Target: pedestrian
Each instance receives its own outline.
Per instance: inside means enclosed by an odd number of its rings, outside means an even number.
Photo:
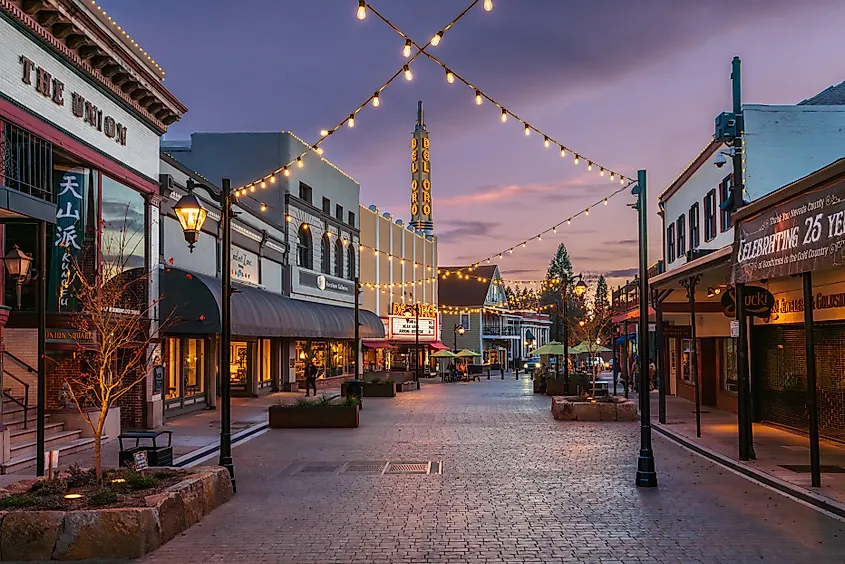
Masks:
[[[639,376],[639,363],[638,356],[635,355],[633,358],[632,370],[633,374],[633,382],[634,390],[639,390],[640,377]]]
[[[619,378],[621,371],[618,361],[617,362],[614,358],[613,365],[613,370],[614,386],[614,390],[616,390],[616,384],[619,380],[621,378]]]
[[[656,366],[653,358],[649,358],[648,372],[649,376],[649,391],[654,390],[656,387],[655,382]]]
[[[313,390],[313,395],[316,396],[317,394],[316,384],[317,376],[317,368],[314,363],[312,359],[309,359],[305,367],[304,373],[305,377],[306,393],[306,397],[308,397],[311,390]]]

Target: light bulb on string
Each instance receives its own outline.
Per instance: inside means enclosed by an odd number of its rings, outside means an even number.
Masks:
[[[566,156],[566,151],[564,147],[562,145],[560,148],[560,154],[562,158],[565,158]]]
[[[544,145],[547,149],[550,145],[550,141],[548,137],[549,136],[545,136],[544,141]]]
[[[311,147],[318,155],[322,155],[324,152],[324,150],[317,145],[315,145]]]
[[[251,192],[255,192],[255,186],[251,184],[250,186],[249,184],[249,191]]]
[[[266,188],[266,182],[264,181],[262,181],[260,185],[260,186],[262,189]]]
[[[329,135],[329,131],[325,129],[323,129],[320,131],[320,135],[321,137],[325,137]]]
[[[523,248],[527,247],[526,246],[526,242],[523,242],[522,245]]]
[[[297,157],[296,162],[298,168],[302,168],[304,165],[303,161],[301,157]]]
[[[605,198],[604,201],[604,205],[608,205],[608,198]]]
[[[567,220],[567,225],[571,225],[571,218],[570,218],[568,219]]]
[[[556,226],[554,227],[553,228],[553,233],[557,233],[557,226]]]
[[[602,176],[603,177],[605,172],[604,168],[601,168],[600,171],[600,176]]]
[[[592,162],[588,162],[588,171],[592,171],[593,164]]]
[[[445,68],[445,72],[447,83],[452,84],[455,82],[455,77],[451,70]]]
[[[504,124],[506,122],[508,118],[508,114],[507,110],[503,108],[501,112],[501,120]]]
[[[411,51],[412,43],[410,39],[406,39],[405,44],[403,48],[402,55],[406,58],[410,57],[411,53]]]
[[[579,159],[578,155],[575,155],[574,160],[574,164],[577,165],[579,164]]]
[[[624,185],[624,176],[623,178],[620,174],[620,184],[623,185]]]
[[[261,211],[264,212],[265,212],[267,208],[266,204],[262,203],[260,207]]]
[[[366,1],[364,0],[359,0],[359,5],[357,11],[357,18],[360,20],[364,20],[366,17]]]
[[[287,166],[283,167],[283,173],[285,177],[289,177],[290,176],[290,172]]]
[[[407,66],[407,64],[403,66],[404,75],[407,81],[411,81],[413,79],[413,75],[408,64]]]
[[[373,107],[379,107],[380,105],[380,100],[379,93],[375,92],[372,99],[372,103]]]
[[[475,97],[476,105],[480,106],[481,105],[483,101],[483,97],[480,91],[481,90],[476,90],[475,93]]]
[[[434,35],[430,42],[431,46],[435,47],[438,46],[443,36],[443,31],[439,31],[435,36]]]
[[[611,172],[610,177],[610,181],[614,181],[615,179],[615,173],[613,172]]]
[[[589,216],[589,209],[588,207],[585,211],[585,215],[588,216]]]
[[[354,114],[350,114],[350,115],[347,120],[347,123],[348,127],[353,128],[355,124],[355,118]]]
[[[524,132],[526,136],[529,136],[531,132],[531,128],[530,128],[529,124],[526,123],[524,128]]]
[[[491,0],[484,0],[483,5],[484,10],[490,12],[488,11],[492,11],[493,7],[493,1]]]
[[[270,183],[273,184],[276,182],[276,178],[275,174],[271,176],[270,177]]]

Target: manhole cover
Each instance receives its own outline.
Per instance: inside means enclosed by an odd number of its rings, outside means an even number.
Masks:
[[[810,473],[811,469],[810,465],[780,465],[780,467],[784,468],[793,472],[800,473]],[[825,465],[821,465],[820,468],[821,473],[845,473],[845,468],[839,466]]]
[[[333,473],[338,471],[341,465],[333,464],[310,464],[308,465],[304,465],[299,471],[299,473]]]
[[[430,462],[391,462],[388,466],[384,473],[387,474],[429,474]]]
[[[379,474],[384,470],[387,463],[385,462],[362,462],[358,463],[348,463],[343,472],[352,473],[370,473]]]

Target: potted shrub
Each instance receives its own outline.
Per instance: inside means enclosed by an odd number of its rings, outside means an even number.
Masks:
[[[269,407],[269,428],[354,428],[359,426],[359,403],[357,398],[349,396],[342,399],[338,396],[324,396],[314,399],[300,398],[293,406],[280,403]]]

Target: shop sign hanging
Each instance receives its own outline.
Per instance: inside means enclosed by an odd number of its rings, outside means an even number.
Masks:
[[[51,277],[52,290],[49,295],[57,311],[74,311],[76,307],[74,270],[82,263],[82,248],[84,229],[84,208],[83,201],[85,174],[84,169],[69,169],[61,172],[61,177],[56,190],[57,198],[55,236],[53,242],[54,250],[52,254]]]
[[[257,262],[258,258],[255,254],[233,246],[231,248],[231,272],[234,279],[254,283],[258,283],[258,271]]]
[[[416,338],[416,318],[412,317],[396,316],[390,316],[390,334],[389,338],[406,337]],[[435,337],[436,331],[436,320],[429,318],[419,318],[419,332],[420,338],[431,338]]]
[[[767,289],[756,286],[746,286],[744,290],[744,297],[746,313],[751,316],[762,318],[768,318],[775,304],[774,296]],[[731,288],[722,295],[721,302],[725,316],[732,318],[736,317],[736,293],[735,288]]]
[[[845,181],[840,181],[827,187],[806,192],[738,224],[739,235],[734,245],[732,276],[734,283],[783,277],[804,272],[813,272],[845,266]]]
[[[391,314],[395,316],[400,316],[413,317],[416,315],[415,310],[416,305],[408,303],[393,302],[391,308]],[[425,317],[432,318],[436,317],[437,311],[435,306],[431,304],[419,304],[419,317]]]

